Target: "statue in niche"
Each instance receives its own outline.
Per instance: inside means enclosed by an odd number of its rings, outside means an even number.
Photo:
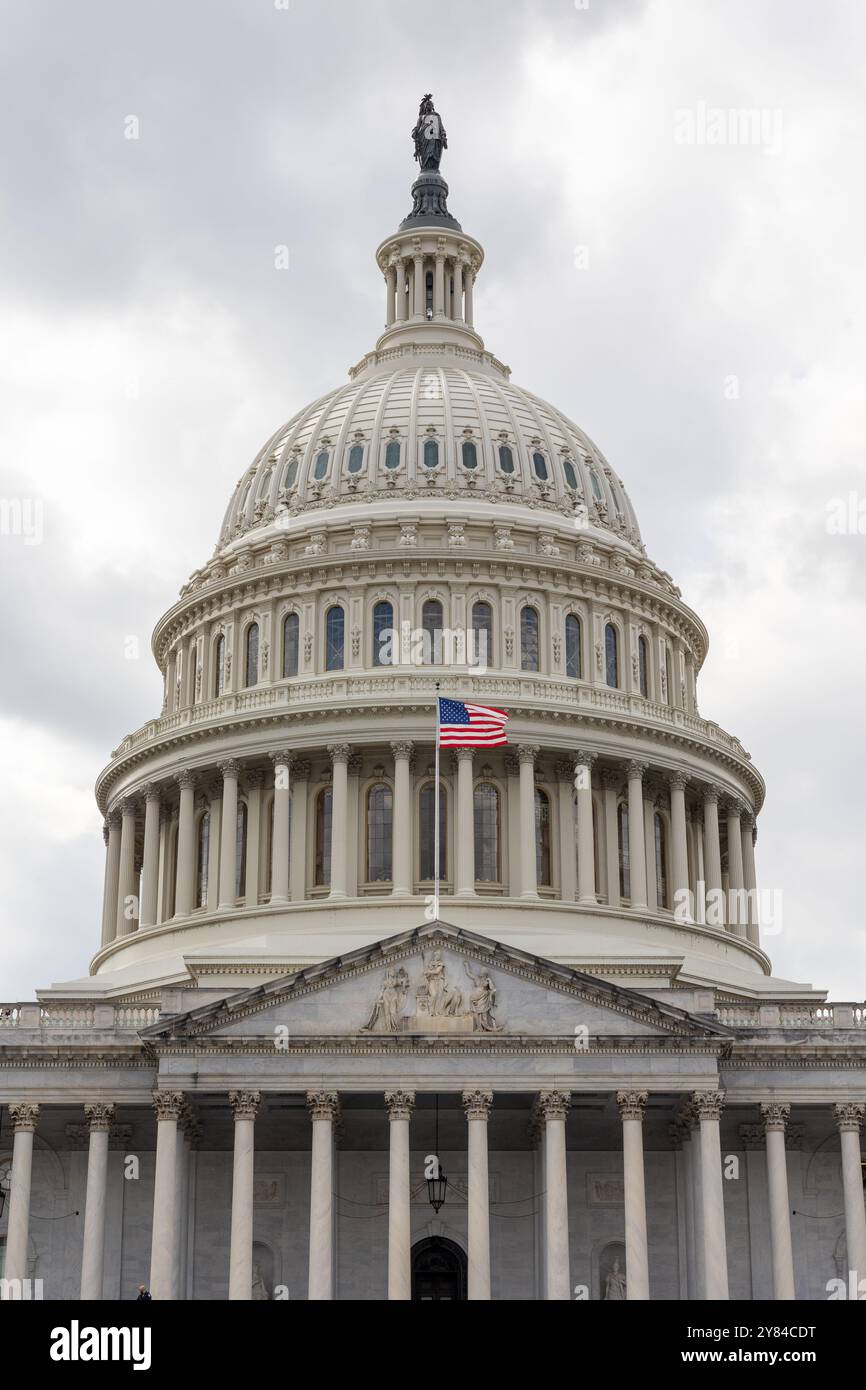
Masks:
[[[627,1284],[624,1272],[620,1271],[619,1259],[615,1257],[612,1267],[605,1280],[605,1286],[604,1301],[624,1301],[627,1297]]]
[[[425,961],[422,973],[426,983],[428,999],[428,1011],[431,1017],[448,1017],[458,1015],[462,1012],[463,1000],[461,991],[448,981],[446,969],[440,950],[435,950],[429,963]]]
[[[494,1032],[499,1030],[499,1024],[495,1021],[494,1013],[497,991],[489,973],[483,969],[474,975],[467,961],[465,969],[474,986],[469,996],[469,1005],[472,1016],[474,1031],[483,1031]]]
[[[270,1301],[270,1294],[267,1288],[261,1268],[258,1264],[254,1264],[252,1272],[252,1282],[251,1297],[253,1301]]]
[[[408,975],[402,967],[395,970],[392,966],[387,970],[382,987],[365,1027],[365,1031],[382,1032],[396,1032],[403,1009],[404,1000],[409,987]]]
[[[412,133],[415,149],[415,158],[419,163],[422,170],[433,169],[438,171],[443,151],[447,146],[447,137],[440,118],[434,107],[431,94],[425,94],[420,105],[418,119]]]

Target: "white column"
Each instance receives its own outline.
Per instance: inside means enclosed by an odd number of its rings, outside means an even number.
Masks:
[[[393,846],[392,879],[392,894],[401,897],[411,896],[413,885],[411,856],[412,834],[411,758],[414,746],[411,741],[392,742],[391,748],[394,759]]]
[[[101,945],[106,946],[115,938],[117,923],[117,904],[119,885],[121,842],[121,817],[118,811],[112,809],[106,817],[104,825],[104,834],[106,838],[106,859],[104,885]]]
[[[133,931],[137,913],[133,909],[132,902],[137,892],[135,880],[135,845],[136,809],[134,799],[128,798],[121,803],[122,820],[118,891],[116,909],[116,937],[124,936]],[[129,911],[134,915],[128,916]]]
[[[627,1293],[628,1300],[649,1300],[648,1250],[642,1127],[644,1110],[648,1097],[647,1091],[620,1091],[616,1097],[622,1119],[624,1175],[624,1205]]]
[[[85,1117],[89,1124],[89,1136],[80,1296],[81,1300],[101,1300],[103,1295],[104,1248],[109,1137],[116,1111],[113,1104],[94,1103],[84,1105]]]
[[[333,1296],[333,1142],[334,1121],[338,1113],[338,1094],[331,1091],[308,1091],[307,1103],[312,1123],[311,1184],[309,1255],[309,1284],[308,1295],[311,1300],[331,1300]]]
[[[154,784],[149,784],[142,789],[145,801],[144,841],[139,922],[140,928],[156,925],[158,891],[160,808],[160,788]]]
[[[760,1106],[765,1129],[774,1296],[777,1301],[792,1300],[796,1298],[793,1260],[786,1150],[786,1127],[790,1114],[790,1104],[765,1103]]]
[[[463,302],[463,263],[459,258],[455,258],[453,270],[454,291],[453,296],[453,318],[457,321],[462,321],[464,317]]]
[[[403,322],[408,318],[408,286],[407,267],[402,259],[398,259],[396,266],[397,283],[396,288],[396,317],[398,321]]]
[[[741,901],[742,891],[745,886],[742,847],[741,808],[738,803],[728,801],[726,808],[728,851],[728,879],[729,901],[727,916],[730,929],[738,936],[745,938],[748,933],[748,911],[744,913]]]
[[[607,769],[601,774],[604,790],[605,834],[607,890],[608,906],[620,906],[619,855],[617,808],[617,798],[622,779],[621,773],[614,769]]]
[[[704,874],[707,894],[713,892],[712,904],[708,904],[710,924],[717,927],[724,924],[718,920],[718,909],[719,895],[722,884],[718,810],[720,793],[718,788],[708,784],[704,787],[703,798],[704,820]]]
[[[234,909],[236,898],[237,868],[237,827],[239,762],[230,758],[218,765],[223,778],[220,855],[219,866],[219,908],[225,910]]]
[[[465,306],[464,317],[466,322],[469,326],[473,326],[474,315],[473,300],[474,272],[471,266],[467,265],[465,270],[464,281]]]
[[[306,858],[308,783],[310,768],[309,761],[299,760],[292,764],[292,802],[290,848],[290,891],[292,902],[303,901],[306,895],[306,877],[307,869]]]
[[[852,1284],[856,1289],[866,1277],[866,1209],[864,1203],[860,1133],[866,1107],[861,1102],[847,1102],[834,1105],[835,1117],[840,1136],[849,1290]]]
[[[256,1116],[261,1099],[258,1091],[234,1091],[228,1094],[234,1117],[234,1144],[231,1217],[229,1300],[251,1300],[252,1292],[254,1191],[254,1133]]]
[[[546,1296],[548,1300],[569,1300],[571,1296],[569,1245],[567,1184],[566,1116],[570,1105],[570,1093],[560,1091],[544,1091],[539,1094],[538,1107],[545,1126],[545,1194],[546,1264]]]
[[[473,779],[473,748],[456,748],[455,752],[457,763],[457,790],[455,832],[455,892],[458,897],[475,896],[475,857]]]
[[[704,1262],[704,1298],[709,1301],[728,1299],[728,1282],[725,1223],[719,1121],[724,1099],[723,1092],[695,1092],[693,1099],[700,1126],[701,1174]]]
[[[538,750],[537,746],[520,744],[517,748],[519,763],[520,817],[521,878],[521,898],[537,899],[537,858],[536,843],[534,766]]]
[[[689,896],[688,852],[686,823],[685,790],[688,780],[684,773],[677,771],[669,775],[671,824],[671,847],[672,899],[675,914],[682,903],[685,908],[685,918],[679,908],[679,915],[682,920],[692,921],[694,914],[689,909]]]
[[[397,272],[396,263],[390,263],[385,273],[386,287],[386,327],[390,327],[394,323],[395,317],[395,304],[397,280]]]
[[[489,1300],[491,1296],[490,1234],[488,1159],[488,1119],[493,1100],[492,1091],[466,1090],[462,1097],[468,1125],[468,1300]]]
[[[754,817],[747,811],[741,818],[741,849],[743,861],[744,884],[749,896],[747,935],[750,942],[756,946],[760,946],[759,917],[757,894],[756,870],[754,850],[754,839],[756,832]]]
[[[575,760],[574,781],[577,799],[578,892],[580,902],[587,906],[595,906],[596,894],[592,792],[592,769],[596,759],[596,754],[581,750],[577,752]]]
[[[188,1136],[194,1127],[188,1104],[183,1110],[179,1122],[175,1154],[176,1204],[176,1221],[177,1233],[174,1246],[173,1277],[174,1299],[183,1301],[186,1296],[186,1270],[189,1236],[189,1175],[190,1147]]]
[[[180,791],[180,799],[177,850],[177,868],[175,902],[175,917],[186,916],[192,911],[195,885],[196,856],[195,811],[195,776],[190,770],[184,770],[175,778]]]
[[[348,778],[348,762],[351,750],[349,744],[337,744],[328,746],[328,753],[332,760],[333,777],[332,784],[331,847],[330,860],[330,899],[347,897]]]
[[[647,765],[638,761],[631,761],[628,766],[628,810],[630,902],[633,909],[643,910],[647,909],[647,869],[645,851],[645,830],[643,796],[643,777]]]
[[[29,1226],[34,1134],[39,1114],[39,1105],[19,1101],[8,1106],[14,1132],[11,1183],[9,1201],[4,1278],[8,1280],[23,1280],[29,1277],[28,1267]],[[10,1290],[3,1297],[10,1298],[14,1295]]]
[[[440,250],[436,255],[435,261],[434,284],[434,315],[440,319],[445,313],[445,283],[444,260],[444,251]]]
[[[396,1090],[385,1092],[385,1102],[389,1115],[390,1142],[389,1147],[388,1274],[388,1300],[411,1300],[411,1221],[410,1198],[410,1119],[415,1101],[414,1091]]]
[[[185,1102],[183,1092],[155,1091],[153,1097],[157,1118],[157,1138],[154,1185],[150,1282],[150,1292],[154,1300],[172,1300],[174,1295],[174,1249],[177,1236],[176,1224],[176,1153],[178,1122]]]
[[[291,788],[290,783],[292,755],[288,750],[281,750],[270,755],[274,765],[274,792],[272,826],[271,867],[271,883],[270,904],[289,902],[290,822]]]
[[[425,303],[424,266],[423,255],[419,253],[414,256],[413,301],[413,317],[423,317],[425,312]]]

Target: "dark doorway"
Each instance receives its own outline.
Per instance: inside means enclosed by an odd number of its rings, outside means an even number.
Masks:
[[[412,1248],[412,1300],[417,1301],[453,1301],[466,1300],[467,1266],[465,1254],[456,1243],[444,1238],[432,1237],[419,1242]]]

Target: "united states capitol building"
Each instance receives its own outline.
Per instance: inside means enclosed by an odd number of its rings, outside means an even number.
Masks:
[[[234,487],[214,551],[156,626],[152,651],[165,681],[162,712],[121,740],[96,783],[106,842],[102,921],[87,974],[0,1006],[0,1250],[9,1298],[29,1278],[47,1299],[130,1299],[144,1283],[156,1299],[822,1299],[854,1296],[866,1273],[862,1132],[866,1094],[866,1011],[773,975],[754,859],[765,783],[739,739],[699,712],[698,686],[709,635],[670,577],[649,556],[625,484],[589,437],[556,408],[517,384],[475,327],[474,294],[486,253],[449,211],[442,122],[425,100],[414,135],[418,167],[409,214],[375,251],[384,309],[379,338],[342,382],[274,432]],[[434,896],[436,690],[507,712],[508,746],[441,751],[438,912]]]

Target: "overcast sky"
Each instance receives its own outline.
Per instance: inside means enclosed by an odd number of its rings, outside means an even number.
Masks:
[[[160,711],[161,683],[149,651],[150,631],[191,571],[210,557],[230,491],[267,436],[310,399],[338,384],[380,331],[384,296],[372,252],[410,209],[411,129],[422,93],[432,91],[447,128],[450,207],[488,253],[476,294],[476,325],[521,385],[552,401],[595,439],[630,488],[650,556],[671,572],[710,630],[711,650],[699,683],[700,711],[740,737],[769,784],[756,853],[761,884],[783,892],[783,931],[767,941],[777,974],[828,988],[836,1000],[866,996],[866,940],[860,881],[864,858],[864,534],[827,531],[833,498],[866,501],[864,373],[866,204],[866,5],[851,0],[499,0],[186,0],[175,2],[0,3],[0,497],[22,503],[22,526],[7,509],[1,535],[0,999],[32,999],[34,987],[82,975],[98,941],[104,848],[92,783],[121,737]],[[274,269],[278,245],[289,246],[289,270]],[[726,114],[753,110],[745,126]]]

